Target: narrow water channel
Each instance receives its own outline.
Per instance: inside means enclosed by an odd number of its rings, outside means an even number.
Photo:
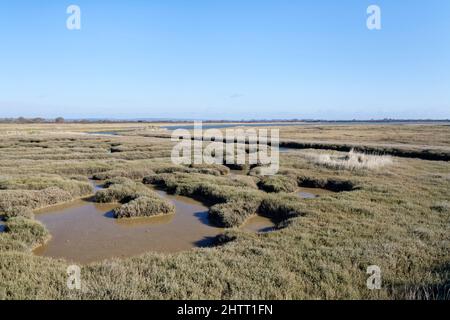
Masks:
[[[297,191],[296,190],[296,194],[299,198],[306,199],[311,199],[330,194],[332,194],[335,192],[328,190],[319,188],[299,187]]]

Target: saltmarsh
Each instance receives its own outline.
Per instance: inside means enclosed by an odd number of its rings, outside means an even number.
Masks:
[[[280,170],[277,176],[270,178],[259,177],[255,169],[251,176],[235,176],[222,167],[193,167],[172,165],[170,161],[171,141],[166,139],[133,135],[120,137],[84,135],[79,133],[54,133],[51,125],[34,128],[32,135],[27,125],[14,128],[21,134],[0,136],[0,203],[6,226],[0,234],[0,299],[29,298],[61,299],[66,298],[96,299],[189,298],[264,298],[287,299],[310,298],[378,298],[397,299],[448,298],[450,251],[450,214],[449,210],[450,164],[446,161],[431,161],[405,157],[393,157],[390,165],[373,170],[336,168],[307,160],[311,153],[324,153],[314,149],[295,151],[281,154]],[[229,227],[216,241],[222,245],[172,254],[147,253],[133,258],[109,260],[82,266],[82,291],[69,291],[66,286],[67,261],[35,256],[30,251],[40,243],[45,242],[49,235],[44,226],[33,220],[32,210],[94,193],[87,178],[102,179],[132,179],[138,193],[155,184],[169,192],[207,200],[211,204],[210,213],[219,223]],[[375,132],[372,126],[346,132],[345,143],[382,145],[394,132],[405,149],[408,138],[416,130],[423,135],[412,148],[427,144],[423,137],[430,137],[430,147],[441,150],[448,149],[449,126],[394,126]],[[255,211],[278,220],[277,231],[262,234],[249,232],[238,228]],[[369,265],[379,265],[382,271],[382,290],[371,291],[366,288],[366,270]],[[337,192],[312,199],[301,199],[295,196],[295,186],[326,188]],[[281,136],[300,136],[306,129],[287,127],[281,129]],[[323,136],[330,141],[333,131],[343,133],[341,128],[328,127],[316,131],[328,133]],[[107,131],[112,129],[90,125],[87,131]],[[327,154],[342,158],[345,154],[327,150]],[[72,126],[69,131],[84,131],[81,125],[75,130]],[[127,216],[136,211],[126,208]]]

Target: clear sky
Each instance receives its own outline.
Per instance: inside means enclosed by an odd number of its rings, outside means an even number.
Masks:
[[[209,119],[300,118],[331,119],[412,118],[450,118],[450,1],[446,0],[222,0],[69,0],[13,0],[0,2],[0,117],[27,116],[82,118],[164,118]],[[382,29],[377,32],[366,28],[366,8],[372,4],[380,5]],[[66,9],[71,3],[81,7],[81,30],[70,31],[66,27]]]

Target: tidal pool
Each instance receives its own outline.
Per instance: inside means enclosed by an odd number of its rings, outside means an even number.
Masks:
[[[175,214],[144,218],[120,220],[114,218],[112,210],[119,204],[98,204],[87,199],[79,200],[70,203],[41,210],[36,213],[36,219],[46,225],[52,237],[48,243],[36,249],[34,254],[66,259],[75,262],[86,263],[114,257],[125,257],[137,255],[148,251],[161,252],[176,252],[198,247],[210,245],[214,237],[222,232],[221,228],[216,227],[209,223],[207,208],[199,202],[185,197],[168,195],[159,190],[158,193],[171,200],[177,208]]]
[[[177,207],[174,214],[145,218],[127,219],[119,220],[114,218],[112,210],[120,205],[116,204],[98,204],[89,199],[77,200],[63,205],[59,205],[37,211],[36,219],[42,222],[48,229],[52,237],[46,244],[35,249],[34,254],[39,255],[65,259],[72,262],[81,263],[88,263],[115,257],[128,257],[138,255],[149,251],[165,253],[184,251],[197,247],[204,247],[212,245],[216,236],[222,233],[224,229],[217,227],[210,223],[208,216],[208,208],[200,202],[184,196],[172,195],[160,190],[155,190],[160,196],[169,200]],[[254,220],[250,219],[242,229],[259,232],[274,225],[271,221],[262,217],[255,217]]]

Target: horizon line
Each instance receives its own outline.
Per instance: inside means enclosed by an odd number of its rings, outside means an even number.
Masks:
[[[210,122],[227,122],[231,123],[254,122],[450,122],[450,118],[382,118],[360,119],[317,119],[281,118],[283,119],[276,118],[270,119],[266,118],[260,119],[251,118],[235,119],[216,119],[180,118],[135,118],[117,117],[119,118],[111,117],[108,118],[104,117],[85,117],[87,118],[80,117],[68,118],[60,116],[56,117],[0,117],[0,122],[9,122],[21,120],[24,121],[33,121],[47,123],[52,122],[61,117],[64,121],[73,122],[85,121],[92,122],[100,121],[111,122],[191,122],[197,121]]]

